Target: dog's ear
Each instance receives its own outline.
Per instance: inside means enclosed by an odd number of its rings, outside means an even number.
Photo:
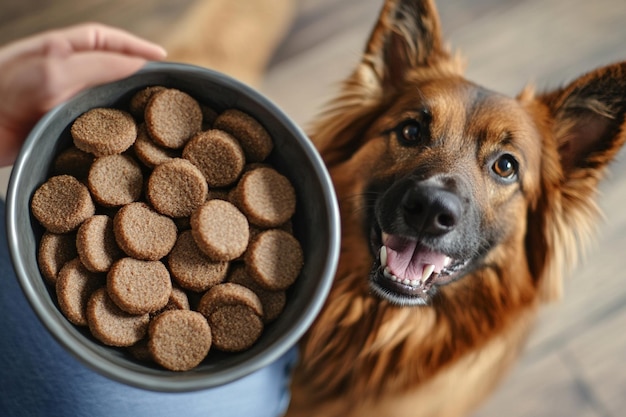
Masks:
[[[339,96],[331,103],[313,128],[313,138],[327,163],[331,165],[348,157],[361,143],[356,143],[380,106],[406,83],[407,79],[417,70],[445,66],[455,72],[462,73],[462,67],[459,60],[452,59],[443,43],[438,13],[432,0],[386,0],[368,41],[361,61],[350,77],[344,82]]]
[[[592,234],[594,221],[599,212],[595,202],[598,182],[602,179],[607,166],[614,158],[626,140],[625,121],[626,107],[626,62],[595,70],[575,80],[565,87],[542,95],[537,98],[548,111],[544,121],[546,131],[542,164],[542,193],[529,218],[529,235],[527,245],[533,271],[539,279],[542,294],[546,300],[558,298],[561,292],[563,271],[575,264],[579,251]],[[532,233],[540,224],[542,229],[540,239]]]
[[[384,4],[377,23],[373,30],[366,47],[360,70],[365,71],[370,71],[382,89],[394,88],[402,85],[410,71],[419,67],[431,67],[449,58],[449,54],[443,43],[439,17],[433,1],[429,0],[388,0]]]

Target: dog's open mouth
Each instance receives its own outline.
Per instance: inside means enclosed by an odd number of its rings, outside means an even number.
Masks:
[[[450,283],[463,271],[469,262],[468,260],[455,259],[443,253],[432,250],[417,240],[382,233],[378,257],[372,270],[370,281],[373,292],[397,305],[425,305],[436,291],[436,287]]]

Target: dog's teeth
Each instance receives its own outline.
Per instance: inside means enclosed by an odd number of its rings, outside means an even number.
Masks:
[[[446,257],[443,264],[444,267],[448,267],[451,264],[452,260],[450,257]]]
[[[425,283],[426,281],[432,274],[434,272],[435,266],[431,264],[428,264],[424,266],[424,267],[421,280],[422,283]]]
[[[418,280],[411,280],[410,283],[411,286],[416,287],[419,285],[420,281]]]
[[[405,285],[410,285],[411,281],[407,279],[403,279],[402,282]]]
[[[387,249],[385,245],[381,246],[379,255],[380,259],[381,266],[384,268],[388,267],[387,266]]]
[[[389,268],[390,267],[384,267],[383,271],[383,275],[387,278],[391,278],[392,276],[391,272]]]

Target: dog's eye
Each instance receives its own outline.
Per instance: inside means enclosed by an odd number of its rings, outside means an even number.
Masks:
[[[423,126],[420,121],[411,119],[404,121],[400,124],[394,129],[398,139],[402,144],[409,145],[414,145],[421,142],[423,138]]]
[[[493,164],[492,169],[498,176],[504,179],[513,179],[517,174],[518,169],[518,165],[516,159],[512,155],[508,154],[504,154],[499,157]]]

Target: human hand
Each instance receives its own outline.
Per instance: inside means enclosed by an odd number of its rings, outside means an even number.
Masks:
[[[126,77],[137,71],[149,60],[162,60],[167,53],[159,46],[121,30],[96,23],[86,23],[62,29],[45,32],[10,43],[0,49],[0,166],[10,165],[14,162],[19,150],[29,131],[44,113],[86,88]]]

